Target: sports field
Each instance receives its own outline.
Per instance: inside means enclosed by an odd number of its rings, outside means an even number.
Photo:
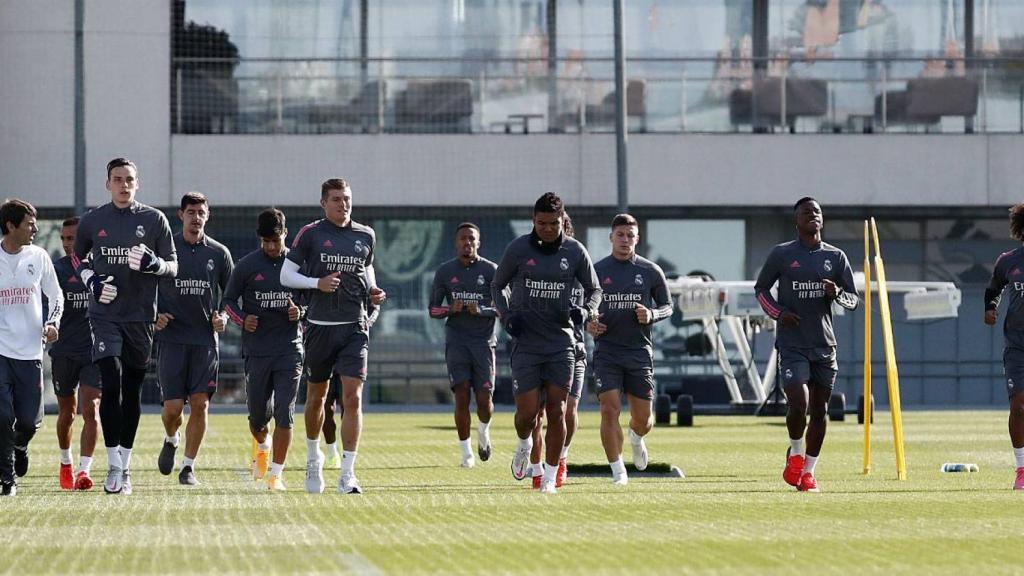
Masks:
[[[196,471],[203,485],[188,489],[155,471],[162,433],[157,415],[144,415],[133,461],[135,494],[127,497],[102,494],[105,457],[100,453],[93,473],[100,481],[91,493],[63,493],[57,488],[57,455],[51,416],[31,446],[32,465],[16,496],[1,502],[0,573],[467,573],[659,573],[688,574],[1019,573],[1024,521],[1024,494],[1012,492],[1013,468],[1003,412],[907,412],[904,417],[909,481],[896,482],[888,413],[878,413],[875,425],[875,473],[861,475],[861,427],[852,422],[832,423],[817,472],[821,494],[797,493],[779,478],[787,444],[782,418],[698,417],[694,428],[657,427],[648,440],[652,460],[675,463],[686,472],[686,479],[634,478],[624,489],[610,485],[610,478],[571,478],[558,495],[540,495],[508,472],[514,438],[508,407],[500,407],[492,434],[496,455],[471,470],[460,469],[450,414],[367,414],[357,470],[366,494],[346,497],[331,491],[337,472],[327,472],[329,491],[317,496],[302,492],[306,451],[300,437],[287,463],[288,494],[269,494],[247,479],[248,439],[244,415],[215,415]],[[586,412],[569,460],[579,463],[603,461],[596,412]],[[938,470],[944,461],[976,462],[979,474],[943,474]]]

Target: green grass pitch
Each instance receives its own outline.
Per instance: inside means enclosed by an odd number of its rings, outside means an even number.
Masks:
[[[558,495],[542,495],[513,480],[508,468],[515,439],[507,406],[495,417],[493,458],[471,470],[461,469],[450,414],[367,414],[357,469],[366,494],[342,497],[332,490],[337,472],[327,471],[328,492],[316,496],[303,493],[305,446],[300,433],[286,464],[287,494],[271,494],[247,479],[248,434],[244,415],[214,415],[196,469],[202,485],[189,489],[155,471],[162,432],[157,415],[144,415],[133,461],[134,496],[106,496],[99,485],[91,493],[63,493],[57,486],[57,452],[51,416],[31,445],[31,468],[16,498],[0,501],[0,574],[62,573],[359,573],[810,574],[909,573],[1008,574],[1021,572],[1018,548],[1024,531],[1024,494],[1010,491],[1014,473],[1004,411],[904,413],[909,481],[896,481],[889,414],[879,412],[874,429],[874,473],[861,475],[861,427],[852,422],[832,423],[817,472],[822,494],[801,494],[783,484],[780,476],[787,442],[782,418],[697,417],[695,428],[657,427],[648,440],[652,459],[680,466],[686,479],[636,478],[625,488],[612,486],[609,478],[571,478]],[[570,458],[578,463],[603,461],[596,412],[585,412]],[[976,462],[981,471],[973,474],[940,474],[944,461]],[[99,452],[94,470],[99,484],[105,473],[105,454]]]

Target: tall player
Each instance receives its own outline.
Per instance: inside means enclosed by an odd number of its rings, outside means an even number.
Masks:
[[[324,417],[323,406],[332,373],[338,372],[342,385],[342,468],[337,487],[341,494],[360,494],[362,490],[354,471],[362,421],[361,396],[367,368],[370,306],[383,304],[387,294],[376,285],[372,266],[376,239],[373,229],[351,220],[352,190],[345,180],[333,177],[322,184],[320,202],[326,217],[306,226],[298,233],[282,267],[281,282],[284,286],[312,291],[306,317],[308,325],[304,337],[307,392],[305,419],[308,454],[305,488],[309,493],[320,493],[324,490],[323,474],[324,456],[318,445]]]
[[[157,309],[157,286],[160,278],[176,276],[177,258],[168,221],[161,212],[135,200],[139,184],[137,167],[130,159],[117,158],[108,162],[106,187],[111,195],[111,202],[91,210],[82,217],[75,242],[73,262],[81,280],[89,287],[91,294],[88,311],[93,341],[92,356],[100,371],[102,388],[100,415],[109,466],[104,488],[106,493],[132,494],[130,462],[141,412],[141,391],[151,353]]]

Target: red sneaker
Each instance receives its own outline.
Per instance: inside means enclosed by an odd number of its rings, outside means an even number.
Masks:
[[[805,462],[804,456],[798,455],[789,456],[789,451],[787,451],[787,461],[786,466],[783,472],[783,478],[786,483],[792,486],[799,488]]]
[[[71,464],[60,464],[59,481],[61,489],[66,490],[72,490],[75,484],[72,466]]]
[[[532,485],[533,489],[538,490],[541,488],[542,481],[543,475],[532,476]]]
[[[1024,490],[1024,467],[1016,468],[1016,479],[1014,483],[1013,490]]]
[[[74,487],[75,490],[79,490],[84,491],[91,490],[93,486],[93,482],[88,472],[83,470],[78,472]]]
[[[567,464],[565,458],[561,458],[559,461],[557,470],[556,475],[556,482],[555,484],[556,488],[561,488],[567,478]]]
[[[798,490],[804,492],[819,492],[819,489],[812,473],[808,472],[801,475],[799,484],[797,487]]]

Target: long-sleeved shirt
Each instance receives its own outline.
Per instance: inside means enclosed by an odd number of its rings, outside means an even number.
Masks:
[[[653,349],[651,324],[672,316],[672,303],[663,271],[657,264],[637,255],[627,260],[619,260],[611,255],[594,264],[603,291],[599,321],[607,326],[607,331],[595,339],[596,350],[627,349]],[[638,321],[635,310],[638,304],[652,310],[651,323],[642,325]]]
[[[494,326],[498,311],[493,305],[490,288],[497,264],[481,257],[472,263],[466,266],[457,258],[445,262],[435,272],[429,304],[431,318],[446,318],[446,340],[451,343],[473,343],[484,342],[494,345],[496,341]],[[472,315],[467,306],[457,313],[450,312],[450,306],[457,299],[465,303],[476,302],[479,308],[479,315]]]
[[[89,317],[102,319],[112,322],[154,322],[157,314],[156,293],[160,275],[131,270],[129,266],[129,253],[132,247],[141,244],[145,245],[164,261],[162,276],[173,277],[177,270],[176,254],[169,224],[163,213],[149,206],[136,202],[125,208],[119,208],[111,202],[91,210],[82,217],[77,230],[72,262],[81,279],[83,269],[89,269],[98,275],[111,275],[118,291],[113,303],[101,304],[92,296],[89,302]]]
[[[841,250],[822,241],[818,247],[807,247],[799,239],[775,246],[771,251],[755,283],[755,294],[763,310],[772,318],[778,320],[784,311],[792,312],[801,318],[798,325],[790,326],[778,323],[776,335],[776,347],[814,348],[819,347],[834,347],[836,343],[833,327],[832,312],[832,299],[827,297],[823,281],[830,280],[836,284],[838,293],[834,301],[847,310],[855,310],[859,302],[852,271],[846,254]],[[774,298],[769,290],[778,281],[778,299]]]
[[[221,299],[234,266],[230,252],[225,246],[205,234],[196,245],[188,243],[181,232],[172,236],[178,259],[178,271],[176,276],[161,278],[158,290],[158,312],[170,314],[173,318],[164,329],[156,332],[156,341],[182,344],[216,346],[218,341],[217,333],[213,329],[211,318],[213,313],[221,310]]]
[[[376,237],[372,228],[353,221],[347,226],[338,226],[327,219],[321,219],[303,227],[297,235],[286,258],[297,266],[301,274],[312,281],[311,285],[292,282],[287,274],[282,274],[281,281],[284,286],[310,290],[307,320],[313,323],[336,324],[366,321],[371,311],[367,291],[375,285],[372,270]],[[316,289],[315,280],[336,272],[341,272],[339,277],[341,284],[334,293],[325,293]]]
[[[79,279],[72,265],[70,256],[65,256],[54,262],[54,268],[64,299],[64,308],[61,320],[58,340],[51,345],[49,353],[53,357],[63,357],[90,358],[92,348],[91,330],[87,312],[89,297],[88,287]],[[50,303],[47,297],[47,308]]]
[[[280,281],[280,271],[285,258],[285,253],[275,259],[268,256],[261,248],[241,258],[232,273],[224,293],[224,306],[231,320],[242,328],[242,349],[245,357],[273,356],[302,352],[302,341],[299,321],[288,320],[289,299],[301,308],[302,299],[299,293],[283,286]],[[244,321],[250,315],[256,315],[258,322],[255,333],[244,330]]]
[[[573,307],[572,292],[576,280],[584,290],[583,308],[587,311],[586,316],[592,316],[600,304],[602,294],[590,256],[582,244],[574,239],[563,236],[553,244],[543,244],[534,232],[515,239],[508,246],[497,268],[492,285],[492,298],[504,323],[514,315],[523,328],[516,341],[517,348],[527,352],[548,354],[574,347],[576,340],[570,313]],[[511,285],[511,294],[504,292]]]
[[[9,254],[0,247],[0,356],[17,360],[41,360],[43,353],[43,329],[44,325],[42,297],[46,297],[51,304],[45,322],[59,328],[64,306],[63,295],[49,254],[41,248],[33,245],[26,245],[17,254]]]
[[[997,310],[1004,288],[1009,287],[1009,299],[1003,325],[1005,346],[1024,350],[1024,247],[1001,254],[997,259],[990,282],[985,291],[984,297],[986,310]]]

